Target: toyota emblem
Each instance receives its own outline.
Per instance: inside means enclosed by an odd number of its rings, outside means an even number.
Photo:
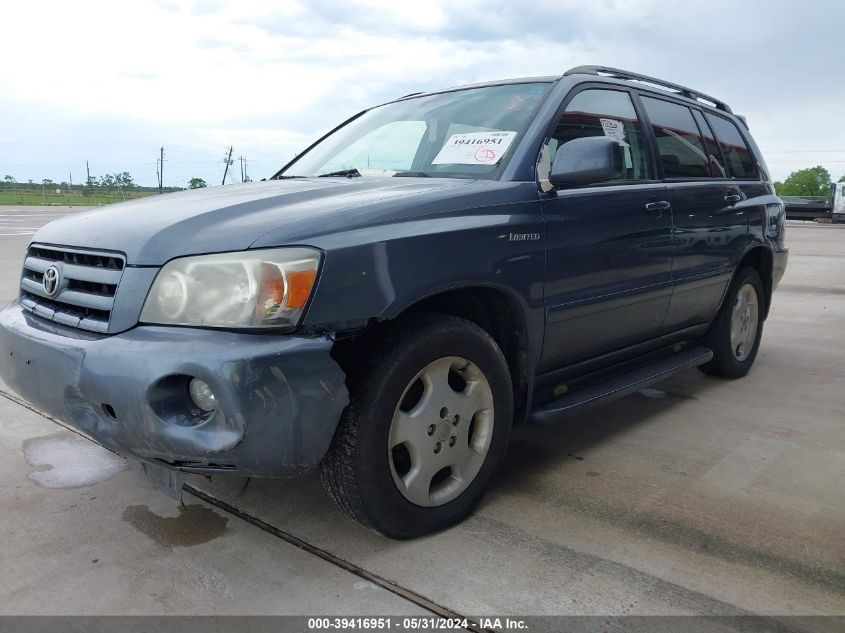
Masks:
[[[55,266],[50,265],[44,272],[42,284],[47,296],[52,298],[57,294],[60,288],[61,276],[59,269]]]

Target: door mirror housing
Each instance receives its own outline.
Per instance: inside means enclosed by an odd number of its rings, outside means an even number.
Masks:
[[[549,178],[552,185],[559,188],[595,184],[620,178],[623,171],[623,153],[621,145],[615,140],[606,136],[592,136],[574,139],[559,147],[553,161]]]

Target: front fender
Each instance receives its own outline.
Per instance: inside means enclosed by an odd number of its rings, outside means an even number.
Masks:
[[[386,320],[394,318],[410,306],[421,300],[444,291],[469,286],[484,286],[502,289],[514,298],[524,310],[532,351],[542,343],[543,315],[543,281],[545,274],[543,223],[539,202],[532,200],[422,217],[371,227],[359,228],[314,239],[310,242],[324,251],[325,256],[320,277],[303,324],[305,329],[331,331],[354,330],[365,326],[371,319]]]

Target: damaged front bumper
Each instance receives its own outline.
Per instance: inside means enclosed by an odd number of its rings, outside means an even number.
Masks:
[[[0,378],[27,401],[113,450],[152,463],[189,472],[230,472],[243,475],[276,477],[298,475],[316,466],[327,451],[348,398],[342,370],[329,354],[333,341],[327,337],[304,337],[237,333],[190,328],[139,326],[120,334],[103,337],[52,324],[34,316],[14,302],[0,314]],[[213,389],[216,409],[208,414],[195,406],[189,395],[188,382],[197,377]]]

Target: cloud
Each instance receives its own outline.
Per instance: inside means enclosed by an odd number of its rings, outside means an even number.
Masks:
[[[0,43],[0,109],[4,128],[0,140],[0,171],[22,179],[61,178],[69,169],[80,173],[92,153],[105,171],[138,168],[140,182],[153,182],[155,153],[160,145],[169,148],[165,182],[182,185],[193,175],[216,181],[226,145],[254,159],[254,177],[267,176],[321,133],[361,109],[407,93],[512,76],[556,75],[575,65],[591,63],[629,68],[697,88],[727,101],[737,112],[745,113],[775,175],[780,179],[797,167],[822,163],[838,178],[845,166],[845,145],[845,132],[837,122],[845,97],[845,83],[835,74],[845,61],[840,32],[845,6],[834,0],[775,6],[762,0],[667,3],[654,0],[538,1],[528,4],[502,0],[424,1],[409,3],[376,0],[219,2],[210,0],[115,3],[97,0],[83,4],[42,2],[13,3],[4,9],[4,33]]]

